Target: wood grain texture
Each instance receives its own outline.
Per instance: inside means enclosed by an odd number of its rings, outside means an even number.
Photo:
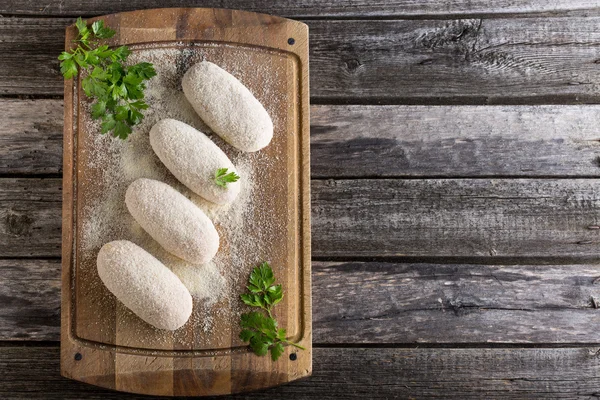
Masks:
[[[589,102],[596,97],[598,46],[600,35],[595,27],[600,20],[590,17],[586,18],[485,19],[446,20],[374,21],[315,21],[311,23],[311,86],[318,89],[312,94],[323,102],[330,100],[343,101],[410,103],[450,103],[483,104],[512,103],[516,104]]]
[[[0,260],[0,312],[0,340],[59,340],[60,320],[60,262],[56,260]]]
[[[600,341],[596,327],[600,319],[600,285],[593,283],[600,275],[600,265],[537,265],[459,265],[339,262],[341,263],[313,263],[314,311],[314,339],[316,343],[338,344],[343,343],[540,343],[595,343]]]
[[[244,10],[279,15],[287,17],[356,17],[397,16],[401,17],[422,16],[490,14],[502,15],[520,13],[549,13],[576,11],[595,12],[598,8],[598,3],[593,0],[560,0],[551,2],[540,0],[501,0],[492,2],[488,0],[455,0],[451,1],[437,0],[424,2],[417,0],[393,0],[376,2],[367,0],[286,0],[273,2],[269,0],[194,0],[183,2],[181,0],[149,1],[136,0],[125,2],[117,0],[88,0],[84,1],[66,0],[49,0],[43,3],[33,0],[19,0],[0,5],[0,13],[8,15],[76,16],[83,15],[97,15],[148,8],[185,6],[190,7],[217,7]]]
[[[367,177],[416,177],[439,176],[458,177],[497,176],[600,176],[598,157],[600,149],[598,126],[600,107],[594,106],[324,106],[313,106],[311,125],[312,176],[320,178]]]
[[[553,259],[585,257],[594,258],[598,255],[597,246],[599,241],[598,230],[589,230],[589,226],[600,224],[600,200],[597,189],[600,181],[593,179],[552,180],[520,179],[441,179],[381,180],[342,180],[312,181],[313,220],[313,255],[319,257],[428,257],[521,257]]]
[[[313,400],[414,398],[423,399],[477,399],[486,398],[501,399],[596,398],[600,384],[600,348],[593,346],[575,348],[441,349],[347,348],[315,348],[315,374],[310,378],[272,389],[226,398],[235,399],[274,399],[287,398]],[[67,400],[98,399],[151,399],[146,396],[125,395],[61,378],[57,372],[59,352],[56,346],[30,347],[0,347],[0,396],[5,400],[22,399]]]
[[[0,18],[0,51],[2,55],[2,61],[0,65],[0,94],[8,95],[37,94],[62,96],[63,81],[57,57],[64,48],[64,29],[73,20],[67,19]]]
[[[600,176],[598,120],[600,116],[600,106],[356,106],[312,105],[311,110],[311,173],[313,178],[465,176],[493,176],[559,177]],[[0,127],[0,174],[18,173],[25,174],[62,173],[62,101],[48,99],[28,100],[0,99],[0,111],[9,122]]]
[[[56,256],[60,255],[61,244],[59,239],[61,234],[61,194],[62,184],[60,180],[54,179],[20,179],[8,178],[0,180],[0,256],[5,257],[35,257],[51,255]]]
[[[600,225],[599,203],[597,189],[600,182],[596,179],[446,179],[377,180],[312,180],[312,213],[313,255],[320,257],[413,257],[474,258],[504,257],[552,260],[555,264],[565,260],[595,259],[600,231],[587,227]],[[0,253],[5,257],[60,257],[61,179],[20,179],[0,178]]]
[[[310,53],[312,101],[320,103],[343,102],[358,103],[427,104],[539,104],[598,103],[598,47],[600,42],[599,17],[540,18],[443,20],[377,20],[371,21],[349,20],[309,20],[311,43]],[[63,45],[62,29],[73,19],[49,18],[45,19],[3,18],[0,22],[0,48],[4,53],[4,60],[0,67],[0,93],[62,95],[62,83],[56,58]],[[33,43],[24,31],[36,35]]]
[[[446,343],[591,343],[600,341],[597,327],[600,317],[600,309],[596,308],[591,299],[600,307],[600,285],[593,283],[600,275],[600,265],[524,265],[422,264],[363,262],[315,262],[313,266],[313,282],[314,340],[316,344]],[[2,260],[0,264],[0,280],[6,284],[0,288],[0,297],[5,305],[0,310],[0,340],[59,341],[59,316],[60,260]]]
[[[153,45],[161,50],[169,46],[174,55],[196,61],[207,59],[221,65],[235,66],[239,78],[255,93],[269,93],[270,97],[262,102],[276,122],[273,141],[260,154],[271,163],[251,186],[257,216],[253,218],[254,209],[244,215],[246,230],[236,222],[230,221],[244,238],[239,239],[217,223],[220,239],[219,257],[225,263],[231,263],[240,247],[234,247],[234,240],[245,240],[257,230],[262,231],[267,240],[255,239],[253,244],[258,251],[232,267],[244,275],[249,274],[256,257],[267,259],[275,266],[277,277],[287,293],[274,313],[287,330],[286,338],[305,349],[294,358],[289,357],[298,350],[287,344],[281,357],[275,362],[268,357],[256,357],[239,337],[239,316],[228,300],[236,298],[244,286],[242,279],[227,284],[226,291],[234,291],[235,295],[224,295],[210,309],[209,316],[197,311],[205,304],[198,298],[194,306],[196,314],[182,327],[172,332],[158,330],[128,312],[109,294],[96,273],[97,248],[83,244],[98,233],[86,231],[86,222],[97,223],[98,217],[91,211],[99,198],[103,205],[113,200],[122,204],[125,187],[135,178],[148,177],[145,170],[121,184],[115,179],[102,179],[104,174],[124,175],[123,154],[113,163],[98,163],[90,153],[109,151],[105,145],[94,140],[98,134],[84,109],[79,81],[65,81],[65,95],[62,270],[61,374],[72,379],[124,392],[169,396],[203,396],[244,392],[271,387],[309,376],[312,369],[309,161],[308,27],[302,23],[268,15],[229,10],[180,8],[130,12],[103,17],[104,22],[118,31],[111,41],[112,45]],[[132,229],[117,230],[99,238],[104,243],[117,237],[136,242],[148,250],[154,242],[139,243],[141,236]],[[104,223],[117,225],[124,218],[112,208],[102,216]],[[154,157],[146,136],[145,141],[135,144],[148,150],[136,154],[136,160]],[[66,49],[71,47],[77,29],[71,25],[67,30]],[[124,190],[107,199],[100,196],[120,184]],[[259,215],[258,209],[270,209],[268,216]],[[213,317],[209,330],[203,320]],[[79,362],[73,356],[80,353],[85,362]],[[197,41],[197,46],[176,44]],[[165,169],[158,179],[167,180]],[[259,79],[255,72],[262,66]]]
[[[3,122],[0,126],[0,174],[37,174],[58,173],[62,170],[63,104],[61,100],[42,99],[32,100],[0,99],[0,114]]]
[[[295,17],[386,18],[418,18],[414,21],[311,21],[313,99],[320,103],[465,104],[526,104],[597,103],[598,2],[590,0],[556,1],[472,0],[441,1],[392,0],[387,2],[323,1],[207,0],[200,5],[244,8]],[[532,342],[575,343],[596,342],[597,311],[587,297],[596,296],[596,265],[459,265],[335,262],[317,262],[315,273],[315,340],[330,344],[431,342],[438,343]],[[315,182],[315,190],[324,196],[314,202],[324,207],[315,212],[321,257],[403,257],[405,247],[409,257],[477,257],[492,262],[494,257],[542,259],[556,264],[561,259],[596,259],[597,231],[586,228],[598,222],[597,180],[562,181],[470,179],[460,184],[442,178],[411,181],[367,181]],[[321,106],[324,111],[313,123],[314,178],[510,176],[560,177],[597,176],[593,108],[507,108],[501,113],[482,108],[430,108]],[[598,398],[599,347],[479,349],[315,348],[315,375],[310,379],[267,391],[232,398],[364,399],[411,398]],[[60,96],[62,89],[56,56],[62,48],[63,28],[71,19],[1,18],[0,23],[0,94]],[[0,181],[0,257],[58,256],[59,194],[52,185],[61,181],[4,179]],[[0,300],[0,338],[50,340],[57,337],[55,261],[1,260],[0,265]],[[57,346],[18,346],[0,345],[0,398],[86,399],[147,398],[120,394],[60,378]],[[32,102],[32,120],[20,118],[16,99],[8,108],[0,108],[12,121],[0,128],[0,174],[58,174],[56,125]],[[128,9],[179,4],[178,0],[140,2],[49,0],[43,3],[26,0],[0,4],[0,14],[59,16],[94,15]],[[401,125],[413,116],[412,130]],[[461,17],[485,19],[453,20]]]

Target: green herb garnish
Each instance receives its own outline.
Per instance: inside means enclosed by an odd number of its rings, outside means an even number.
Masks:
[[[229,168],[219,168],[215,173],[215,175],[214,180],[217,185],[225,188],[226,187],[228,183],[236,182],[241,178],[234,172],[227,173],[228,169]]]
[[[132,131],[131,127],[140,123],[143,118],[142,110],[148,109],[148,105],[143,100],[146,87],[144,82],[157,74],[151,63],[144,62],[127,67],[123,64],[131,53],[126,45],[111,50],[107,44],[99,45],[100,41],[114,36],[115,31],[104,25],[103,21],[99,20],[90,25],[78,17],[76,24],[78,31],[78,37],[74,42],[78,44],[76,49],[66,52],[62,52],[59,58],[62,75],[67,79],[75,77],[81,71],[87,71],[87,75],[82,80],[81,85],[86,96],[96,100],[91,106],[91,115],[93,119],[101,119],[101,134],[112,131],[112,136],[126,139]]]
[[[272,317],[272,308],[283,299],[283,294],[281,285],[275,285],[275,278],[269,263],[265,262],[255,268],[250,276],[247,288],[249,292],[240,296],[243,302],[247,305],[261,308],[265,312],[260,312],[256,311],[248,313],[242,314],[240,323],[242,330],[239,336],[244,342],[249,342],[250,347],[255,354],[260,356],[264,356],[270,351],[272,360],[275,361],[281,356],[284,351],[284,344],[289,344],[305,351],[303,347],[286,339],[286,329],[278,329],[277,321]]]

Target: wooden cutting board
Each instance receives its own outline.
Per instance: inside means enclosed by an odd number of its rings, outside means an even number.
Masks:
[[[89,102],[82,93],[79,79],[65,81],[65,94],[61,370],[63,376],[114,390],[154,395],[193,396],[227,394],[270,387],[308,376],[312,371],[311,315],[308,33],[307,26],[299,22],[263,14],[220,9],[174,8],[121,13],[92,19],[102,19],[117,32],[110,45],[128,45],[133,51],[130,60],[154,62],[160,74],[149,83],[147,99],[150,105],[145,120],[125,142],[100,135],[98,126],[89,120]],[[252,185],[242,205],[234,203],[230,209],[215,211],[215,225],[221,236],[221,246],[214,265],[191,270],[192,282],[200,286],[198,297],[194,297],[194,313],[186,325],[175,332],[160,331],[147,324],[131,313],[108,292],[97,275],[95,259],[100,246],[109,240],[126,239],[134,241],[161,259],[160,249],[124,211],[122,197],[128,183],[140,176],[161,179],[173,185],[201,206],[207,206],[177,182],[152,154],[147,138],[149,127],[163,117],[181,119],[210,134],[179,93],[181,76],[190,65],[203,59],[216,63],[238,77],[261,101],[274,121],[275,131],[272,143],[260,152],[243,154],[212,136],[236,165],[243,166]],[[307,348],[303,352],[289,346],[279,360],[255,356],[239,338],[239,313],[248,311],[239,299],[252,268],[265,260],[270,262],[286,296],[274,313],[281,326],[287,328],[288,338]],[[72,25],[66,29],[66,48],[70,49],[77,30]],[[214,288],[213,280],[218,283],[220,296],[209,299],[201,294]]]

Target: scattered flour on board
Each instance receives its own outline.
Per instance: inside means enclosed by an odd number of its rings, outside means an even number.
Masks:
[[[286,237],[288,233],[287,221],[278,220],[262,210],[273,205],[265,195],[281,189],[264,183],[257,193],[262,170],[283,177],[287,176],[286,165],[260,151],[251,154],[238,151],[213,134],[200,119],[186,99],[181,89],[181,78],[189,66],[205,58],[211,58],[211,49],[199,48],[169,48],[134,51],[128,61],[132,63],[147,61],[153,63],[159,74],[147,83],[146,101],[150,106],[142,123],[136,126],[126,142],[100,133],[99,123],[89,118],[89,104],[82,104],[81,118],[86,132],[79,156],[78,165],[86,165],[86,179],[79,179],[79,189],[85,205],[81,211],[81,227],[78,236],[79,257],[85,261],[80,268],[92,276],[97,254],[102,245],[112,240],[127,239],[139,245],[159,259],[179,277],[195,299],[194,312],[189,323],[206,334],[206,342],[220,342],[220,338],[210,337],[216,320],[225,320],[236,325],[243,310],[239,304],[239,297],[252,267],[263,261],[272,247],[282,245],[272,243],[274,237]],[[168,183],[188,197],[206,213],[216,226],[221,238],[220,250],[210,263],[203,265],[192,265],[166,252],[133,220],[124,203],[125,191],[130,183],[140,177],[152,178]],[[187,189],[172,176],[152,151],[148,136],[151,127],[162,118],[174,118],[193,126],[205,133],[229,156],[243,178],[240,194],[233,203],[221,206],[207,201]],[[278,68],[263,72],[243,66],[251,61],[246,53],[241,51],[225,60],[217,60],[222,67],[239,76],[244,70],[249,77],[257,73],[263,79],[256,94],[273,117],[274,125],[278,126],[278,117],[267,105],[277,103],[282,93],[270,89],[270,80],[278,80]],[[104,299],[96,299],[100,308]],[[202,345],[202,338],[194,340]]]

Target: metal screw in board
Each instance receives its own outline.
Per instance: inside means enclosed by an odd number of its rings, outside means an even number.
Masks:
[[[288,40],[288,44],[290,45],[294,45],[295,43],[295,39],[293,38],[289,38]]]
[[[78,353],[76,353],[74,357],[74,358],[76,361],[80,361],[82,358],[82,354]]]
[[[297,354],[295,353],[291,353],[289,357],[291,359],[289,360],[295,361],[297,358]]]

